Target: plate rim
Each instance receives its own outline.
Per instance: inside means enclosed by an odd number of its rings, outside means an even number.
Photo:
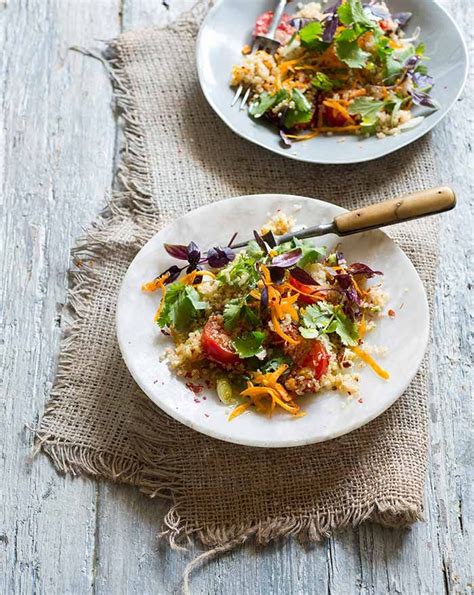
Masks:
[[[271,444],[267,440],[239,439],[227,437],[224,431],[211,429],[203,424],[197,426],[192,420],[188,419],[180,412],[163,402],[158,403],[148,392],[148,388],[139,375],[135,374],[126,351],[126,339],[121,336],[119,316],[120,304],[125,295],[125,279],[132,265],[146,247],[155,237],[169,226],[175,224],[182,219],[201,209],[205,209],[221,203],[229,203],[247,199],[254,200],[262,197],[292,201],[299,200],[309,200],[331,205],[342,213],[348,210],[338,205],[321,199],[295,195],[275,193],[265,193],[230,197],[204,205],[175,219],[157,231],[140,249],[130,263],[122,279],[116,302],[115,327],[117,340],[121,354],[129,373],[145,395],[164,413],[191,429],[215,439],[230,443],[257,448],[290,448],[326,442],[348,434],[366,425],[387,411],[405,392],[418,372],[426,354],[430,333],[430,315],[428,299],[424,285],[414,265],[399,245],[389,236],[384,232],[378,229],[370,232],[383,234],[393,243],[406,263],[414,271],[422,291],[424,309],[427,319],[427,323],[424,328],[424,334],[418,362],[412,373],[407,375],[406,379],[397,395],[385,403],[383,408],[368,416],[361,422],[356,421],[349,425],[342,431],[334,433],[330,438],[316,439],[300,439],[296,438],[275,444]]]
[[[455,96],[448,105],[445,111],[438,119],[435,118],[425,131],[415,132],[414,136],[409,138],[400,145],[392,148],[388,144],[386,150],[376,157],[367,157],[336,160],[325,160],[320,157],[313,159],[306,158],[282,148],[269,146],[242,132],[227,119],[224,114],[220,111],[203,83],[202,64],[200,58],[201,39],[204,34],[204,30],[211,17],[217,12],[221,5],[231,0],[216,0],[215,4],[209,10],[200,26],[196,41],[195,60],[200,88],[207,102],[214,112],[229,129],[241,138],[275,154],[300,162],[322,165],[348,165],[375,161],[398,151],[415,142],[427,134],[447,116],[456,103],[464,89],[467,80],[469,69],[469,54],[464,37],[453,16],[436,0],[427,0],[427,2],[437,6],[449,20],[456,31],[461,42],[464,60],[464,69],[462,82]]]

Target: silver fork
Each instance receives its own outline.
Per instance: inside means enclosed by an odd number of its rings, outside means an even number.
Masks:
[[[251,53],[254,53],[259,50],[262,50],[272,54],[280,47],[280,43],[275,38],[276,31],[279,24],[288,0],[278,0],[278,3],[274,11],[273,18],[267,33],[267,35],[256,36],[252,46]],[[245,91],[240,104],[240,110],[244,109],[248,100],[251,91],[251,87],[248,87]],[[239,99],[244,89],[244,87],[241,83],[235,93],[231,105],[233,107]]]

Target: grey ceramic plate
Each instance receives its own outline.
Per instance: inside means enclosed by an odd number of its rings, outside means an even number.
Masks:
[[[435,86],[431,95],[441,104],[441,109],[432,113],[424,108],[416,108],[416,115],[429,114],[420,125],[395,137],[362,139],[347,135],[341,143],[341,137],[321,137],[295,144],[290,148],[283,148],[279,137],[271,127],[252,121],[245,112],[230,106],[234,92],[229,86],[230,74],[233,65],[242,59],[241,48],[250,41],[250,33],[257,16],[274,6],[274,0],[218,0],[207,16],[201,28],[197,42],[197,64],[200,83],[207,100],[215,111],[232,130],[242,137],[274,152],[301,161],[330,164],[348,164],[376,159],[404,147],[429,131],[446,115],[462,91],[467,73],[467,50],[459,29],[449,14],[433,0],[386,0],[391,12],[406,11],[413,12],[413,16],[405,30],[408,37],[417,26],[421,27],[420,40],[425,43],[427,55],[431,58],[429,64],[430,74],[434,77]],[[288,6],[288,12],[295,12],[295,4]]]

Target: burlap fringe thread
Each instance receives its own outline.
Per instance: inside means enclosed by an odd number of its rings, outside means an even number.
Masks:
[[[159,536],[166,538],[171,548],[181,550],[195,538],[210,549],[199,555],[188,564],[183,575],[183,591],[189,594],[189,575],[204,563],[253,539],[260,545],[282,537],[295,536],[303,542],[314,542],[330,535],[333,529],[357,525],[368,519],[389,526],[395,526],[408,525],[423,518],[420,506],[414,502],[378,501],[349,514],[339,511],[323,514],[317,511],[309,515],[289,515],[264,522],[252,522],[224,529],[220,526],[197,529],[188,525],[180,518],[180,478],[171,458],[167,455],[154,462],[154,474],[144,474],[143,463],[136,460],[93,450],[86,447],[58,442],[57,437],[44,431],[35,430],[35,455],[40,449],[50,456],[56,468],[62,472],[108,478],[113,481],[139,485],[141,492],[150,497],[160,496],[171,499],[173,504],[163,520],[165,529]],[[110,41],[103,56],[78,48],[71,48],[102,61],[113,85],[116,108],[124,122],[125,147],[117,175],[122,190],[113,193],[107,207],[96,222],[78,242],[72,251],[74,267],[70,272],[67,304],[63,312],[63,335],[55,385],[45,411],[46,416],[57,408],[61,391],[67,383],[70,371],[75,362],[75,344],[88,314],[90,299],[97,281],[96,271],[86,263],[104,256],[110,248],[110,236],[108,231],[115,222],[128,222],[141,230],[137,235],[137,250],[156,230],[156,206],[153,202],[145,146],[126,73],[121,62],[119,45]],[[166,449],[166,429],[148,434],[143,441],[140,456],[145,458],[150,444]],[[194,10],[201,14],[205,3],[199,3]],[[393,516],[401,509],[405,510],[403,518]],[[182,28],[178,22],[173,28]]]

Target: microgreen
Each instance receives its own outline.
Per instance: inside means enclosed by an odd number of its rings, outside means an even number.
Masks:
[[[358,333],[357,326],[344,313],[339,307],[323,301],[307,307],[302,317],[302,324],[299,328],[301,334],[304,338],[311,339],[317,338],[324,334],[336,333],[340,338],[343,344],[349,346],[357,345]]]

